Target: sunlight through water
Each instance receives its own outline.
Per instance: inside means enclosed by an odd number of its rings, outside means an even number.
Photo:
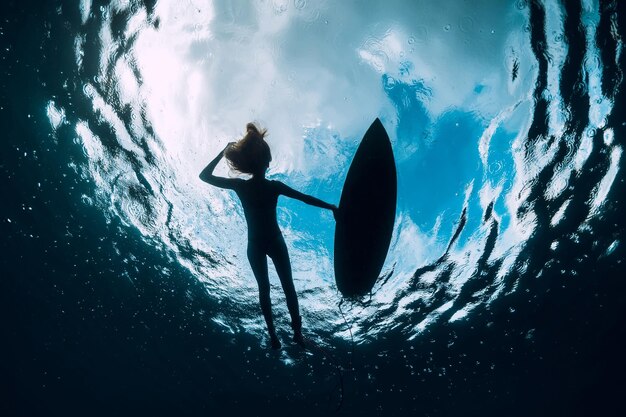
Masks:
[[[337,306],[342,301],[333,281],[333,214],[282,198],[277,212],[290,253],[305,326],[315,335],[328,335],[368,343],[392,329],[413,340],[437,322],[467,320],[475,309],[515,291],[527,271],[541,271],[540,260],[527,249],[532,241],[536,251],[553,252],[560,242],[592,233],[590,223],[602,216],[621,164],[622,149],[609,122],[617,86],[609,78],[623,47],[620,39],[611,54],[603,53],[596,37],[602,14],[596,1],[585,1],[578,16],[566,13],[561,2],[549,0],[542,9],[531,2],[472,2],[472,6],[453,1],[257,1],[253,2],[160,0],[153,8],[132,0],[118,0],[105,7],[80,1],[81,30],[74,39],[75,70],[82,81],[80,92],[89,104],[88,111],[70,111],[71,104],[50,98],[45,109],[53,130],[69,125],[86,157],[79,172],[95,184],[95,192],[83,200],[140,232],[145,241],[187,268],[216,302],[227,306],[211,320],[229,332],[247,332],[265,338],[255,281],[246,259],[245,222],[236,194],[201,183],[197,174],[229,142],[241,138],[246,122],[253,120],[268,128],[273,157],[268,175],[297,189],[336,204],[353,154],[369,124],[379,116],[391,137],[398,168],[398,204],[392,245],[382,274],[371,295],[342,305],[350,332]],[[288,316],[278,278],[270,271],[275,312],[285,321]],[[597,244],[610,252],[618,243],[610,236],[598,236]],[[234,176],[223,163],[217,174]]]

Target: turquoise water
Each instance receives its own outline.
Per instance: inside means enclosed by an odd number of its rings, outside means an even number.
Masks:
[[[625,363],[618,349],[624,340],[623,243],[623,59],[624,9],[620,2],[462,2],[371,1],[146,2],[106,1],[8,3],[0,27],[3,67],[1,112],[6,131],[1,162],[9,200],[2,207],[8,346],[6,365],[10,415],[91,414],[201,414],[215,411],[263,415],[263,406],[278,414],[359,413],[363,415],[408,412],[429,415],[521,415],[613,413]],[[205,185],[197,177],[202,168],[253,119],[269,129],[273,157],[268,176],[336,204],[349,164],[364,131],[379,116],[391,137],[398,168],[398,205],[392,245],[380,279],[369,297],[347,303],[335,289],[333,269],[333,215],[290,199],[279,200],[279,221],[289,248],[307,336],[314,342],[310,352],[289,345],[279,353],[269,351],[254,278],[245,257],[245,221],[234,194]],[[270,276],[280,338],[289,341],[288,315],[276,274]],[[222,164],[220,175],[235,176]]]

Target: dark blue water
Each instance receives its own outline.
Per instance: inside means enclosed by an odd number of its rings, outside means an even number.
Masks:
[[[626,34],[626,8],[618,1],[443,2],[436,7],[426,2],[258,2],[244,5],[225,2],[6,2],[0,8],[0,90],[2,197],[0,217],[2,227],[0,415],[379,415],[472,416],[623,415],[626,365],[626,287],[624,261],[624,176],[625,100],[623,39]],[[390,132],[398,164],[398,218],[385,272],[370,298],[342,303],[332,279],[332,217],[281,199],[279,219],[291,252],[307,337],[314,341],[309,352],[287,343],[281,353],[268,350],[253,279],[245,261],[241,211],[232,195],[209,189],[197,180],[199,170],[251,118],[268,124],[275,160],[269,174],[330,201],[337,201],[349,161],[365,128],[378,115]],[[274,303],[283,342],[290,340],[283,297],[273,276]]]

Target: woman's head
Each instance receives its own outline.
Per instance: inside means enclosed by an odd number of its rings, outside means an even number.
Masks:
[[[264,139],[267,132],[266,129],[260,129],[253,123],[246,124],[246,133],[244,137],[237,142],[227,147],[224,154],[231,168],[239,172],[255,175],[260,174],[264,174],[272,158],[269,146]]]

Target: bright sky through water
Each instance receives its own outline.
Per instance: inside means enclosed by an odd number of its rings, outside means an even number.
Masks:
[[[474,272],[491,225],[482,216],[493,203],[492,217],[500,229],[490,260],[501,259],[499,278],[507,274],[534,227],[534,214],[518,215],[518,208],[528,196],[525,186],[555,153],[548,141],[538,142],[537,159],[525,160],[520,147],[531,125],[537,62],[530,45],[527,8],[522,2],[394,1],[159,1],[151,14],[141,7],[133,9],[120,35],[114,16],[129,12],[132,2],[119,0],[104,10],[98,33],[99,51],[86,49],[87,36],[79,33],[75,42],[76,66],[82,72],[86,61],[97,62],[98,76],[82,88],[99,118],[112,128],[122,152],[111,153],[85,120],[65,121],[65,110],[50,102],[47,109],[53,129],[64,123],[73,123],[89,161],[86,170],[99,188],[94,200],[107,213],[138,229],[149,243],[165,248],[205,284],[210,296],[250,307],[236,315],[214,319],[226,327],[241,324],[250,332],[263,334],[263,325],[256,309],[256,285],[245,256],[245,221],[234,193],[208,186],[198,179],[198,172],[229,142],[241,137],[247,121],[256,121],[268,129],[273,158],[268,176],[332,203],[338,203],[343,180],[360,139],[372,120],[379,116],[390,135],[398,167],[398,208],[392,244],[383,273],[394,272],[382,288],[376,287],[371,305],[350,310],[352,319],[367,318],[378,308],[395,299],[419,267],[432,263],[444,254],[465,209],[467,224],[447,256],[455,266],[444,302],[431,300],[429,291],[413,292],[400,301],[390,319],[404,313],[402,308],[417,297],[435,303],[434,312],[407,333],[415,336],[436,316],[450,308],[455,295]],[[332,251],[334,223],[331,213],[281,197],[278,215],[291,255],[296,286],[305,316],[315,317],[311,327],[342,323],[336,305],[341,299],[334,286]],[[583,143],[573,161],[553,178],[548,191],[555,197],[562,193],[570,174],[584,163],[592,149]],[[552,41],[547,90],[558,96],[559,70],[568,46]],[[613,182],[622,148],[612,150],[612,162],[593,202],[597,213]],[[590,111],[590,129],[600,127],[611,108],[610,100],[593,100]],[[554,11],[545,24],[556,39],[563,30],[559,4],[548,0],[546,8]],[[558,99],[554,99],[549,128],[556,135],[564,129]],[[590,95],[599,96],[598,68],[589,63]],[[88,25],[93,14],[90,0],[80,2],[83,25]],[[597,7],[589,1],[583,12],[592,26],[597,23]],[[474,306],[468,305],[454,313],[450,320],[463,319]],[[496,282],[483,301],[496,298],[500,291]],[[420,278],[425,285],[435,281],[435,273]],[[234,176],[223,163],[216,173]],[[275,302],[280,310],[285,302]]]

